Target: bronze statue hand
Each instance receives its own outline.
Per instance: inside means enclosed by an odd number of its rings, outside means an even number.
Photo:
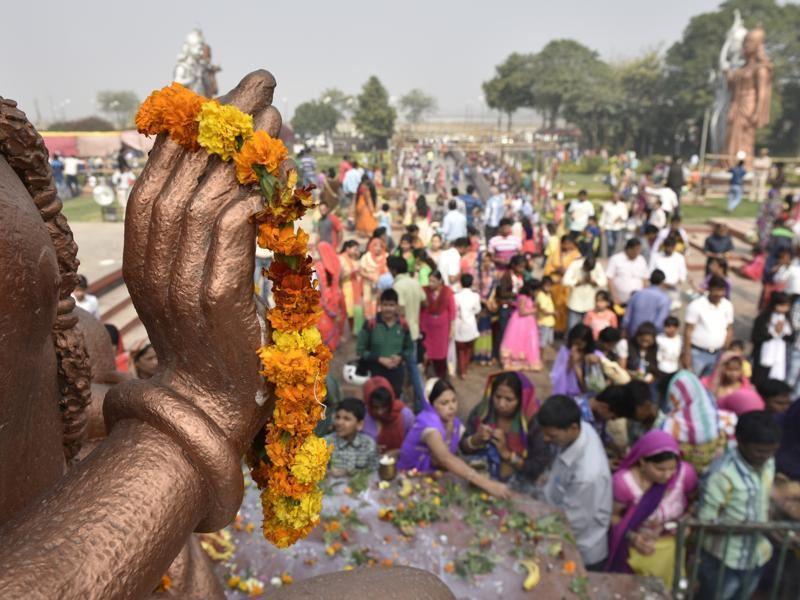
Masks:
[[[192,457],[210,486],[217,488],[211,511],[217,515],[213,522],[219,523],[241,499],[241,475],[238,460],[271,411],[272,402],[265,402],[267,391],[255,351],[266,341],[267,327],[259,315],[253,293],[255,225],[249,218],[264,205],[258,189],[238,185],[233,166],[201,150],[192,154],[161,134],[143,172],[132,191],[126,214],[123,272],[132,300],[158,354],[159,368],[154,377],[117,386],[106,398],[104,413],[108,426],[128,418],[143,420],[177,440]],[[244,78],[236,88],[220,100],[254,115],[256,129],[264,129],[277,137],[282,121],[271,103],[275,80],[267,71],[257,71]]]

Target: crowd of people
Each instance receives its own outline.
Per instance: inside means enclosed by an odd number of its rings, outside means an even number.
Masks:
[[[366,168],[345,156],[338,168],[320,174],[310,151],[297,159],[304,181],[317,185],[319,205],[313,219],[313,252],[323,312],[318,326],[326,344],[347,361],[342,371],[328,374],[327,412],[315,431],[333,446],[330,471],[334,476],[376,470],[380,460],[394,460],[399,470],[445,470],[499,498],[526,493],[563,509],[587,569],[653,575],[672,588],[676,565],[676,522],[690,515],[707,522],[766,524],[775,516],[771,500],[779,487],[800,482],[800,371],[800,268],[795,253],[797,209],[773,182],[759,224],[764,237],[754,245],[761,252],[743,271],[764,284],[748,340],[736,339],[729,262],[735,249],[728,227],[718,224],[700,247],[707,264],[692,278],[686,259],[691,243],[680,217],[680,190],[672,190],[667,166],[658,187],[630,185],[639,178],[622,159],[612,198],[596,204],[583,189],[571,201],[559,196],[555,165],[544,175],[526,175],[490,156],[460,157],[444,151],[412,149],[401,152],[394,168]],[[698,597],[712,597],[722,572],[723,598],[748,597],[774,562],[773,541],[763,533],[707,533],[696,551],[700,564]],[[145,341],[124,352],[119,333],[109,326],[120,369],[146,379],[158,367],[154,349]],[[83,278],[75,291],[77,305],[96,315],[97,303]],[[487,373],[482,394],[459,380],[473,381]],[[259,256],[258,270],[268,264],[269,256]]]
[[[389,186],[382,169],[370,170],[345,157],[338,171],[324,177],[339,182],[334,201],[322,194],[315,230],[323,276],[318,269],[324,312],[322,335],[335,350],[349,336],[355,336],[355,355],[344,368],[344,382],[362,386],[362,397],[329,398],[330,416],[317,429],[333,443],[332,471],[375,468],[381,455],[394,456],[400,469],[444,469],[500,498],[515,492],[531,494],[563,509],[588,569],[655,575],[671,588],[675,571],[676,521],[691,514],[706,521],[768,523],[773,481],[800,480],[797,446],[800,421],[797,374],[800,370],[794,332],[800,329],[800,265],[793,258],[792,206],[783,206],[766,226],[762,260],[763,291],[749,341],[735,339],[729,263],[735,248],[728,227],[718,224],[702,246],[707,268],[692,278],[685,258],[691,244],[680,217],[680,188],[668,204],[669,169],[660,187],[630,186],[631,176],[622,177],[611,199],[597,205],[584,190],[570,201],[541,190],[539,175],[527,177],[488,155],[467,160],[434,149],[401,151]],[[713,590],[724,567],[725,599],[754,590],[773,553],[769,539],[761,533],[725,535],[708,532],[699,550],[701,593]],[[477,364],[492,366],[480,400],[463,397],[456,380],[468,377]],[[533,380],[550,379],[547,397],[538,394]],[[474,406],[463,423],[457,414],[463,405]],[[482,201],[478,186],[488,187],[488,200]],[[774,186],[768,198],[781,197]]]

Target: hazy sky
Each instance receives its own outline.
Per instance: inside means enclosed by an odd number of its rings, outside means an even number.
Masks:
[[[214,61],[224,68],[219,75],[220,89],[226,91],[251,69],[267,68],[278,81],[275,103],[286,117],[301,102],[318,96],[322,90],[333,85],[353,94],[371,74],[377,74],[394,97],[416,86],[437,97],[443,115],[477,114],[482,104],[481,82],[493,75],[493,67],[512,51],[537,51],[551,39],[573,38],[599,51],[605,59],[620,59],[670,44],[678,38],[692,15],[714,9],[720,0],[612,0],[608,3],[595,0],[408,0],[390,3],[377,0],[304,0],[281,3],[275,0],[207,0],[50,1],[4,2],[0,25],[0,96],[15,99],[34,120],[36,100],[43,119],[83,116],[95,112],[93,101],[99,89],[132,89],[141,97],[171,81],[175,58],[188,31],[200,25],[213,51]]]

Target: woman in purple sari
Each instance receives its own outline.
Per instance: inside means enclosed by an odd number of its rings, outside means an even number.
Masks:
[[[687,512],[690,497],[697,487],[697,476],[693,466],[680,459],[680,449],[677,441],[663,430],[651,430],[635,443],[613,477],[613,489],[614,499],[609,554],[606,571],[661,577],[668,589],[672,589],[675,563],[675,551],[674,524]]]
[[[416,417],[413,427],[406,436],[400,451],[397,465],[400,470],[415,469],[422,472],[431,472],[437,469],[445,470],[479,487],[491,495],[503,498],[510,498],[510,491],[506,485],[477,472],[456,455],[463,428],[460,420],[456,417],[457,407],[455,391],[453,387],[448,381],[441,379],[431,379],[426,387],[428,398],[422,410]]]

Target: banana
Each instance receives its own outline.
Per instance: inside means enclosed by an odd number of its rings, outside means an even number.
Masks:
[[[527,591],[532,590],[540,581],[540,569],[537,563],[532,560],[524,560],[519,562],[527,571],[527,576],[523,583],[523,589]]]
[[[404,498],[408,497],[413,491],[414,488],[411,482],[407,479],[403,479],[401,489],[398,493],[398,497]]]

